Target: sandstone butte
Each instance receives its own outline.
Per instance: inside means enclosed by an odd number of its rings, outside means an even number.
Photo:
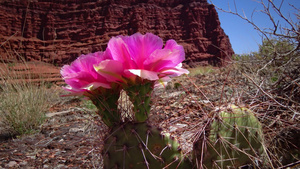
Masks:
[[[105,50],[107,43],[112,36],[123,35],[130,35],[137,32],[143,33],[150,32],[159,36],[165,40],[174,39],[185,48],[186,54],[185,66],[195,66],[201,64],[224,65],[230,58],[234,54],[228,37],[220,26],[220,22],[215,7],[207,2],[207,0],[62,0],[0,0],[0,60],[7,62],[22,57],[30,61],[40,61],[59,65],[68,64],[80,55],[101,50]]]

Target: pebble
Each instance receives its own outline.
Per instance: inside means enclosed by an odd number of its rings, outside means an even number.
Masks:
[[[5,166],[8,168],[16,167],[18,165],[16,161],[11,161]]]
[[[25,166],[29,163],[26,161],[22,161],[21,163],[20,161],[20,166]]]
[[[82,128],[70,128],[69,131],[69,133],[75,133],[80,132],[84,132],[84,129]]]
[[[36,156],[34,155],[32,156],[26,156],[29,158],[33,160],[37,159],[36,158]]]
[[[60,164],[53,169],[62,169],[67,167],[63,164]]]
[[[50,166],[45,164],[44,166],[43,164],[43,169],[49,169],[50,167]]]

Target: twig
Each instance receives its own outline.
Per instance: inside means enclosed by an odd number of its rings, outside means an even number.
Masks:
[[[290,167],[294,167],[298,165],[299,163],[300,165],[300,159],[299,161],[292,163],[289,164],[278,168],[279,169],[284,169]]]
[[[257,84],[256,83],[251,77],[243,73],[243,75],[247,77],[260,91],[271,99],[277,104],[283,107],[288,109],[294,113],[293,117],[291,118],[294,119],[295,115],[300,113],[298,112],[289,106],[284,105],[280,103],[273,97],[268,93],[261,88],[262,87]]]
[[[17,31],[7,39],[6,38],[6,42],[5,40],[2,44],[1,42],[0,48],[1,47],[8,41],[18,33],[18,31]]]

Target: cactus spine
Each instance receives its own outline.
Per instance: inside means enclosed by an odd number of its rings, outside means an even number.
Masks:
[[[175,140],[167,136],[162,136],[157,128],[147,125],[147,123],[132,123],[128,122],[128,123],[117,126],[113,128],[111,134],[108,138],[105,143],[105,147],[107,149],[104,155],[104,169],[115,169],[119,168],[134,169],[160,169],[165,167],[168,168],[176,168],[181,169],[192,168],[192,164],[188,161],[184,161],[183,156],[180,150],[179,145]]]
[[[255,167],[255,160],[257,160],[260,155],[263,155],[263,143],[262,128],[260,123],[258,120],[250,110],[245,108],[240,108],[233,105],[230,105],[229,111],[213,112],[216,113],[211,122],[210,129],[207,136],[204,136],[197,141],[194,145],[194,152],[196,159],[197,166],[200,168],[226,168],[230,167],[237,168],[241,166],[251,164]]]
[[[123,88],[126,92],[130,100],[133,104],[133,110],[135,118],[133,122],[126,122],[111,128],[111,134],[105,142],[105,147],[107,148],[104,155],[104,168],[107,169],[121,168],[132,169],[147,169],[176,168],[181,169],[192,168],[191,162],[184,158],[184,155],[182,154],[177,141],[167,135],[161,135],[159,128],[152,126],[148,126],[147,121],[151,106],[151,94],[155,83],[144,79],[136,78],[134,83],[129,83]]]
[[[184,61],[185,55],[183,46],[179,45],[172,39],[168,40],[164,47],[163,40],[154,34],[148,33],[144,35],[137,33],[131,36],[120,36],[114,37],[108,42],[107,49],[103,52],[98,52],[82,56],[69,66],[64,67],[61,72],[64,78],[71,88],[67,89],[73,92],[77,95],[83,95],[91,99],[99,111],[98,113],[106,125],[110,128],[112,133],[108,138],[106,144],[108,148],[105,159],[105,168],[112,168],[116,167],[127,168],[148,168],[151,164],[151,168],[167,168],[180,166],[177,162],[181,157],[177,142],[166,138],[162,140],[159,130],[147,127],[147,121],[151,107],[151,96],[154,86],[158,82],[164,83],[174,77],[189,73],[189,71],[182,68],[182,61]],[[118,101],[121,89],[125,91],[133,105],[133,109],[134,117],[132,122],[128,122],[129,118],[121,116],[118,106]],[[141,158],[134,158],[139,154]],[[93,91],[93,87],[98,88]],[[124,119],[125,123],[122,125]]]
[[[97,114],[101,116],[103,121],[108,127],[111,127],[115,124],[117,124],[121,122],[121,117],[120,113],[118,109],[118,100],[120,96],[121,87],[117,86],[112,89],[98,88],[90,93],[84,95],[86,96],[90,99],[97,108],[98,109]]]
[[[124,87],[124,89],[129,97],[130,101],[133,103],[134,107],[133,106],[133,111],[135,114],[135,118],[134,118],[136,122],[145,122],[148,118],[151,106],[151,94],[153,90],[154,84],[154,82],[146,80],[143,80],[139,78],[136,78],[136,81],[139,81],[132,84],[127,85],[129,86]]]

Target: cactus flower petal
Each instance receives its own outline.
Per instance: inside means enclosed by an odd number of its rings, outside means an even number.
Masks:
[[[116,37],[113,37],[109,42],[107,46],[107,50],[106,51],[111,54],[112,58],[112,60],[118,61],[122,63],[124,67],[125,68],[129,69],[130,68],[137,68],[137,67],[133,61],[130,55],[129,50],[127,45],[120,36]]]
[[[107,79],[107,81],[112,82],[121,82],[125,81],[122,77],[122,73],[124,73],[123,64],[121,62],[113,60],[105,60],[101,62],[97,65],[94,65],[94,68],[97,72],[99,74]]]
[[[164,69],[166,70],[161,71],[161,73],[169,76],[170,77],[174,77],[179,76],[183,74],[189,74],[189,71],[186,69],[182,68],[182,64],[181,63],[177,65],[177,66],[169,68]]]
[[[110,84],[105,77],[102,76],[96,72],[94,68],[94,64],[98,64],[104,59],[110,57],[105,56],[103,52],[98,52],[89,54],[85,55],[82,55],[75,60],[71,65],[66,65],[62,67],[61,71],[60,71],[62,76],[65,81],[69,86],[65,89],[69,91],[73,92],[77,94],[84,92],[88,90],[92,87],[94,88],[97,87],[110,88]]]
[[[159,71],[164,69],[166,67],[175,67],[185,59],[185,55],[184,50],[182,46],[177,44],[174,40],[168,40],[166,44],[164,49],[157,50],[150,55],[144,62],[147,68],[152,69]]]
[[[159,78],[156,72],[146,70],[140,69],[128,69],[129,72],[142,78],[145,79],[152,81],[155,81],[159,79]]]
[[[111,39],[108,44],[107,51],[110,51],[113,60],[121,62],[123,64],[124,72],[123,77],[128,78],[131,76],[137,76],[141,78],[153,81],[156,81],[166,76],[174,77],[189,72],[181,67],[181,63],[185,58],[184,50],[182,46],[177,44],[175,40],[168,40],[163,48],[163,40],[154,34],[148,33],[144,35],[137,33],[130,36],[118,36]]]
[[[163,45],[163,43],[162,39],[155,35],[150,33],[143,35],[139,33],[137,33],[130,36],[122,37],[121,37],[124,41],[127,44],[130,55],[130,56],[139,68],[143,68],[144,67],[143,63],[152,53],[158,49],[162,49]]]

